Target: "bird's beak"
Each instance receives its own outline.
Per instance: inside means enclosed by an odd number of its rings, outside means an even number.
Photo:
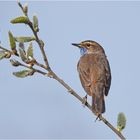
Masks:
[[[81,45],[76,43],[72,43],[72,45],[77,47],[80,48],[81,46]]]

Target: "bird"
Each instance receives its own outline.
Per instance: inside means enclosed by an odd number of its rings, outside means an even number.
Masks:
[[[72,44],[80,49],[81,56],[77,65],[77,68],[79,75],[81,83],[84,89],[87,94],[86,95],[83,99],[83,103],[86,104],[88,95],[92,97],[92,102],[91,107],[92,105],[92,111],[98,116],[105,112],[105,104],[104,97],[108,95],[111,83],[111,71],[109,63],[107,57],[103,48],[100,44],[94,41],[90,40],[85,40],[87,41],[83,41],[80,43],[72,43]]]

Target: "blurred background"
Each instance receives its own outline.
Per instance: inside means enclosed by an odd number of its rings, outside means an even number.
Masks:
[[[86,95],[81,85],[77,71],[77,63],[80,57],[79,50],[71,45],[71,43],[78,43],[85,40],[94,40],[101,44],[104,48],[110,64],[112,73],[112,82],[110,91],[108,96],[106,99],[106,113],[103,115],[116,127],[117,116],[119,112],[124,112],[127,119],[127,125],[123,133],[126,138],[132,139],[136,139],[140,138],[139,129],[140,131],[140,113],[139,109],[140,103],[139,85],[140,75],[140,66],[139,62],[140,58],[140,1],[133,2],[121,1],[116,2],[110,1],[45,1],[22,1],[23,4],[27,2],[29,6],[29,15],[32,20],[32,15],[37,15],[39,20],[39,25],[40,29],[39,36],[45,43],[45,48],[51,67],[59,76],[82,96]],[[94,122],[96,117],[86,108],[83,107],[81,103],[67,92],[65,88],[60,85],[57,81],[41,76],[43,75],[36,74],[31,77],[21,79],[13,76],[11,73],[25,68],[18,68],[12,67],[9,61],[4,59],[5,60],[0,61],[0,138],[3,139],[17,138],[28,139],[40,139],[44,138],[49,139],[117,139],[118,137],[105,125],[101,122]],[[31,30],[25,25],[13,25],[8,21],[23,14],[15,1],[0,1],[0,40],[3,47],[9,48],[8,35],[9,30],[16,36],[28,36],[32,35]],[[42,62],[42,56],[36,43],[34,43],[34,52],[38,61]]]

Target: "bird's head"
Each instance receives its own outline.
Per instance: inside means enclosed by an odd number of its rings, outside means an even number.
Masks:
[[[71,44],[79,48],[80,50],[81,55],[83,55],[87,53],[97,53],[99,52],[102,53],[100,52],[104,53],[104,51],[100,44],[97,43],[97,42],[89,40],[85,40],[87,41],[83,41],[80,43],[73,43]]]

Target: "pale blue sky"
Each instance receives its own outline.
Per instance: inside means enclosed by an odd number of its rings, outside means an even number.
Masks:
[[[127,119],[127,124],[126,128],[123,132],[126,138],[140,138],[139,129],[140,131],[140,109],[139,111],[140,103],[139,83],[140,75],[140,66],[139,62],[140,58],[140,2],[113,2],[99,1],[101,2],[91,1],[68,1],[70,2],[62,1],[45,1],[39,2],[28,1],[30,17],[36,14],[39,19],[40,31],[39,35],[46,45],[45,51],[46,50],[51,67],[56,73],[82,96],[86,95],[80,83],[76,67],[80,56],[79,50],[70,44],[74,42],[78,42],[89,39],[97,41],[104,47],[110,63],[112,74],[112,82],[110,92],[106,100],[106,113],[103,115],[114,125],[116,125],[117,115],[120,112],[125,112]],[[76,138],[83,139],[81,138],[103,139],[108,138],[112,139],[119,138],[101,122],[94,122],[95,118],[89,111],[88,109],[83,107],[75,98],[68,94],[66,90],[57,82],[37,74],[32,77],[21,79],[17,78],[12,75],[12,71],[17,71],[22,68],[13,68],[7,60],[2,60],[0,64],[1,69],[0,74],[0,85],[1,89],[0,96],[0,138],[53,138]],[[32,34],[30,30],[24,25],[13,25],[9,23],[10,19],[21,15],[22,13],[16,2],[0,1],[0,40],[3,46],[9,48],[8,35],[7,31],[11,30],[15,36],[21,35],[23,36]],[[35,43],[35,54],[40,62],[42,58],[36,44]]]

